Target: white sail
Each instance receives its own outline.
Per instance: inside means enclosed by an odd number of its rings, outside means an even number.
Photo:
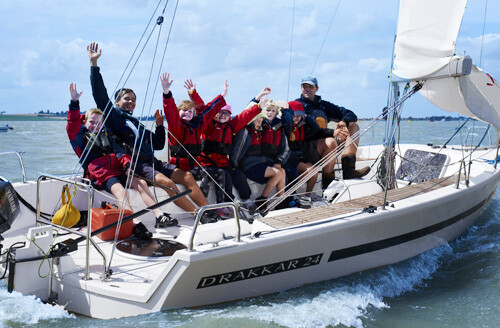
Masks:
[[[491,124],[498,129],[500,129],[500,88],[496,80],[490,75],[474,65],[470,75],[464,75],[460,77],[455,77],[427,80],[420,92],[423,95],[436,106],[450,112],[455,112],[465,116],[481,120]]]
[[[401,78],[414,80],[427,76],[447,65],[455,51],[455,43],[466,6],[466,0],[401,0],[400,5],[394,56],[394,74]]]
[[[459,58],[455,56],[455,44],[466,5],[467,0],[401,0],[394,54],[394,67],[393,74],[401,78],[416,81],[424,81],[424,86],[419,92],[436,106],[450,112],[454,112],[490,123],[500,131],[500,89],[496,81],[493,77],[473,64],[470,75],[452,76]]]

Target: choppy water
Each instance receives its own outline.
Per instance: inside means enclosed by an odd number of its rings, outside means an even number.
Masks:
[[[500,320],[500,213],[500,194],[497,193],[491,204],[470,229],[452,243],[430,251],[404,262],[330,281],[315,284],[259,298],[198,309],[177,309],[130,318],[104,321],[76,317],[59,308],[44,304],[34,298],[7,292],[4,282],[0,282],[0,327],[21,327],[35,325],[39,327],[266,327],[498,327]],[[64,122],[9,122],[15,129],[0,135],[0,151],[23,150],[27,153],[23,155],[28,178],[33,179],[41,173],[63,173],[72,172],[77,162],[65,135]],[[458,126],[459,122],[432,122],[415,121],[401,123],[401,142],[432,143],[444,143]],[[20,180],[20,170],[14,156],[0,156],[0,175],[15,180]],[[364,144],[372,144],[372,138],[382,136],[383,126],[379,126],[374,133],[369,132],[362,139]],[[476,128],[469,132],[476,142],[480,139],[484,130]]]

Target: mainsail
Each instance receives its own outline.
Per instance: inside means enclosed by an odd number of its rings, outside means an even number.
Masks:
[[[453,76],[452,72],[460,58],[455,55],[455,44],[467,1],[463,0],[401,0],[400,7],[394,55],[394,68],[393,73],[400,78],[413,81],[425,81],[420,93],[436,106],[444,110],[487,122],[500,130],[500,88],[497,82],[493,77],[473,64],[469,75]],[[437,78],[436,72],[450,72]]]

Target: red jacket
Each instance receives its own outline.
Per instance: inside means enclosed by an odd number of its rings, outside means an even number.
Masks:
[[[203,166],[215,164],[220,167],[224,167],[229,166],[228,156],[231,152],[233,136],[246,126],[254,117],[260,113],[260,108],[257,104],[249,108],[248,108],[227,122],[221,123],[214,119],[211,124],[208,125],[205,131],[202,135],[202,156],[201,161]],[[190,98],[196,105],[196,109],[197,113],[202,113],[206,106],[196,90],[189,94]]]
[[[123,175],[125,166],[130,163],[131,157],[123,152],[106,133],[103,128],[93,147],[86,156],[86,160],[82,164],[86,176],[88,177],[98,185],[102,186],[109,178]],[[69,107],[66,130],[72,146],[77,156],[83,160],[81,157],[85,148],[91,137],[90,133],[83,124],[85,116],[80,114],[79,105],[79,101],[72,101]],[[98,139],[109,142],[107,150],[99,146],[103,143]],[[117,152],[116,156],[112,151]]]
[[[202,166],[211,165],[211,164],[202,163],[201,150],[201,136],[215,116],[226,103],[224,99],[221,95],[217,96],[213,101],[206,105],[206,108],[199,114],[202,116],[196,116],[189,122],[180,118],[178,109],[172,96],[171,92],[163,97],[163,101],[164,111],[170,133],[168,139],[171,156],[170,163],[175,165],[184,171],[188,171],[198,165],[188,153],[189,152]]]

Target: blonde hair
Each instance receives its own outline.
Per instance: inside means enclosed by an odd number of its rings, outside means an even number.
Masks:
[[[90,116],[94,114],[97,114],[102,115],[103,113],[100,109],[96,108],[92,108],[88,110],[87,110],[85,114],[85,121],[87,121]]]
[[[267,110],[273,108],[278,112],[281,107],[278,102],[273,100],[269,100],[264,108],[261,109],[263,110]]]
[[[196,108],[196,107],[195,103],[189,100],[183,100],[179,102],[178,108],[179,112],[181,110],[188,110],[192,108]]]

